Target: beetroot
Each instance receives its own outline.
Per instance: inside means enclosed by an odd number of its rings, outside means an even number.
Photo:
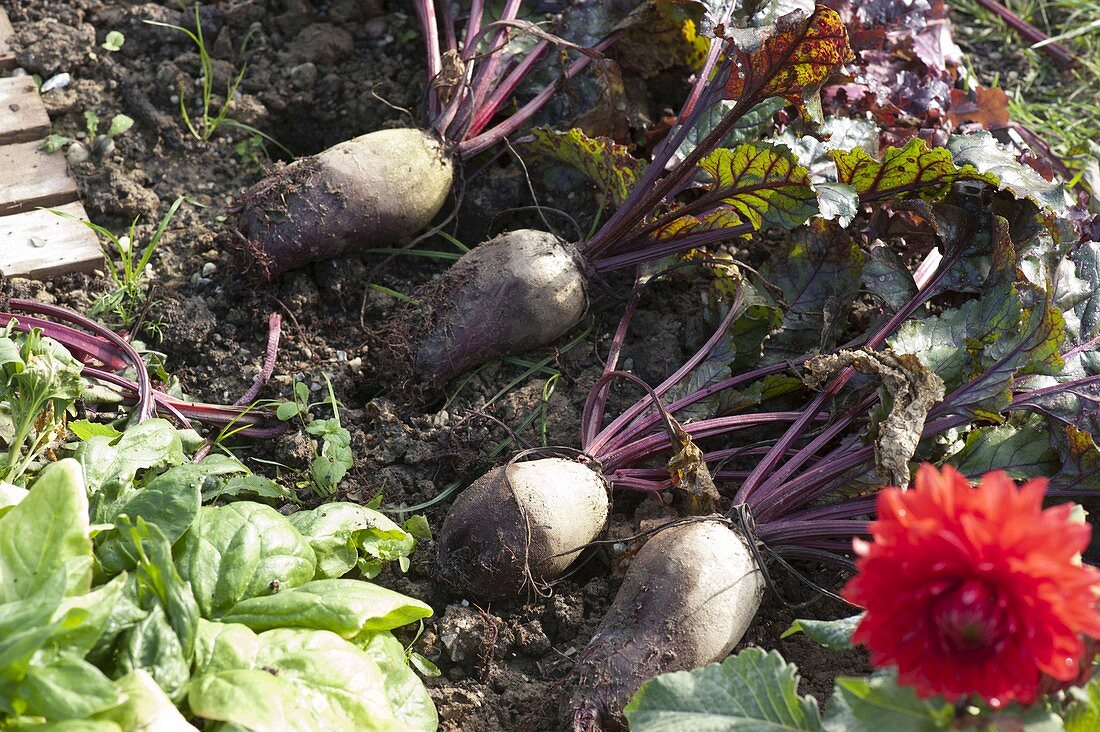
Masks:
[[[360,247],[387,245],[423,229],[437,215],[451,189],[454,164],[437,137],[417,129],[392,129],[370,133],[339,144],[316,155],[298,160],[249,189],[235,207],[235,225],[246,256],[246,266],[266,280],[284,271],[343,254]]]
[[[576,325],[587,309],[586,280],[574,247],[550,234],[533,230],[517,230],[497,237],[467,253],[442,276],[420,288],[398,321],[392,324],[389,341],[395,357],[415,373],[422,385],[439,385],[476,366],[503,356],[535,348],[553,341]]]
[[[763,576],[743,537],[721,518],[687,520],[659,530],[637,553],[614,600],[591,642],[582,652],[568,679],[573,692],[570,704],[575,732],[618,728],[621,709],[643,682],[665,672],[692,669],[724,658],[741,639],[760,605],[765,585]]]
[[[517,597],[528,583],[540,588],[563,572],[583,548],[603,529],[609,512],[608,485],[601,475],[583,464],[560,458],[545,458],[527,462],[516,462],[490,471],[469,487],[454,503],[440,533],[439,568],[444,577],[459,587],[478,587],[478,598],[499,599]]]

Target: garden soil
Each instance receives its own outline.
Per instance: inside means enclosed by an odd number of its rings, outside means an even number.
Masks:
[[[172,221],[153,264],[152,301],[134,336],[165,356],[168,370],[194,399],[231,403],[249,386],[263,360],[269,313],[283,313],[282,339],[274,377],[260,396],[287,399],[293,380],[305,381],[315,401],[323,400],[329,376],[351,437],[356,461],[335,499],[367,502],[379,495],[389,509],[428,503],[453,484],[465,485],[521,447],[577,444],[583,400],[598,375],[630,281],[617,278],[602,284],[585,325],[553,347],[524,356],[547,365],[532,376],[516,363],[490,365],[426,403],[411,403],[385,382],[379,324],[401,303],[391,292],[406,293],[439,273],[446,262],[420,257],[351,256],[290,273],[270,285],[254,286],[243,278],[228,248],[227,210],[273,163],[240,127],[223,126],[209,141],[194,140],[180,121],[180,95],[191,110],[201,95],[200,57],[184,33],[146,24],[148,20],[193,27],[193,17],[178,4],[73,0],[1,0],[14,24],[21,68],[44,79],[68,72],[70,85],[44,94],[56,134],[86,138],[86,112],[105,122],[121,112],[137,121],[109,153],[78,164],[73,168],[90,220],[121,234],[138,218],[137,243],[144,242],[177,195],[190,198]],[[245,69],[230,115],[302,155],[375,129],[414,124],[426,90],[422,48],[411,6],[374,0],[227,0],[202,7],[202,22],[218,91]],[[437,611],[414,646],[443,671],[427,681],[445,729],[468,732],[564,730],[558,690],[577,654],[591,636],[617,587],[630,555],[629,541],[590,552],[581,568],[543,597],[483,607],[449,591],[435,575],[433,543],[424,541],[406,574],[387,570],[378,581],[428,602]],[[490,234],[524,225],[555,226],[565,238],[591,225],[599,204],[583,186],[548,184],[506,155],[478,159],[466,166],[460,207],[447,229],[471,245]],[[814,594],[802,581],[776,568],[777,593],[771,592],[744,642],[778,650],[802,670],[802,690],[825,702],[835,675],[867,670],[861,651],[826,651],[800,636],[779,638],[795,617],[839,617],[852,609]],[[657,287],[643,298],[621,366],[655,384],[676,369],[708,335],[696,316],[699,289],[690,280]],[[263,445],[231,440],[230,447],[255,470],[291,484],[300,482],[311,452],[304,432],[293,430]],[[86,311],[110,285],[102,272],[37,282],[8,280],[6,291]],[[655,497],[618,496],[608,538],[625,541],[645,521],[670,513]],[[640,118],[660,119],[661,109],[678,104],[662,90],[686,88],[667,76],[649,85]],[[640,395],[629,385],[614,389],[608,413],[615,414]],[[798,568],[835,590],[843,578],[815,566]],[[450,498],[421,509],[437,532]],[[121,31],[126,43],[113,54],[100,47],[109,31]],[[305,506],[322,501],[303,484],[298,491]],[[438,238],[423,245],[455,251]],[[555,209],[532,213],[535,201]]]

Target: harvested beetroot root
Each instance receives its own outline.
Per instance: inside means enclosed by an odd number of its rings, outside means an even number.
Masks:
[[[742,637],[759,608],[765,587],[762,573],[742,536],[723,518],[689,520],[659,530],[637,553],[613,602],[593,638],[581,654],[567,681],[571,691],[567,715],[572,716],[574,732],[618,729],[622,708],[643,682],[661,673],[692,669],[725,657]]]
[[[498,18],[482,27],[481,5],[470,16],[460,44],[452,26],[443,36],[451,46],[443,50],[434,0],[414,1],[426,44],[429,80],[427,129],[395,129],[368,133],[291,164],[254,185],[235,205],[236,247],[245,268],[263,280],[288,270],[364,248],[389,246],[425,228],[439,212],[452,188],[455,164],[495,145],[543,108],[562,82],[572,78],[620,34],[615,31],[592,49],[582,49],[518,19],[521,0],[508,0]],[[510,115],[496,119],[518,85],[554,45],[582,52],[552,83]],[[508,43],[510,31],[517,30],[535,35],[540,41],[525,50]],[[440,14],[444,23],[453,21],[448,7]]]
[[[469,487],[454,503],[440,533],[439,567],[442,574],[459,587],[478,588],[477,597],[490,600],[514,598],[527,586],[533,589],[545,586],[547,580],[557,577],[573,562],[581,549],[595,538],[605,525],[609,510],[608,485],[600,474],[582,463],[560,458],[545,458],[527,462],[517,462],[491,470]]]
[[[719,147],[730,131],[759,102],[780,96],[804,110],[803,90],[810,97],[833,69],[851,56],[843,24],[836,13],[822,6],[810,18],[797,10],[767,28],[728,30],[725,37],[714,40],[693,92],[679,114],[680,126],[660,144],[643,175],[625,149],[604,138],[589,140],[579,135],[541,138],[552,156],[576,163],[595,176],[608,197],[621,206],[590,239],[576,243],[569,279],[635,266],[717,242],[727,242],[769,225],[795,229],[819,211],[808,173],[787,148],[765,144],[743,144],[732,150]],[[559,317],[561,328],[548,328],[525,314],[538,311],[561,298],[558,277],[534,277],[515,281],[516,292],[491,293],[482,278],[468,276],[470,253],[454,264],[460,273],[443,275],[442,284],[414,297],[395,318],[402,323],[425,323],[411,342],[390,338],[395,371],[412,373],[412,381],[427,388],[496,357],[546,344],[576,324],[584,308],[574,307],[571,294]],[[738,100],[692,151],[675,163],[676,154],[705,112],[730,97]],[[500,262],[521,260],[526,237],[490,242],[493,247],[517,246],[516,253],[492,255]],[[476,329],[476,343],[469,323],[485,324]],[[453,364],[440,362],[454,353]]]
[[[533,230],[518,230],[499,236],[467,253],[441,277],[421,287],[414,295],[417,304],[403,312],[403,318],[389,324],[390,347],[397,351],[411,344],[413,351],[402,355],[398,362],[410,363],[415,374],[428,384],[441,384],[479,364],[552,341],[569,331],[587,310],[586,282],[574,247],[550,234]]]
[[[453,161],[436,136],[413,129],[392,129],[370,133],[339,144],[316,155],[300,159],[251,187],[237,203],[236,226],[246,265],[265,280],[284,271],[340,255],[371,242],[392,242],[407,237],[428,225],[442,207],[453,183]]]

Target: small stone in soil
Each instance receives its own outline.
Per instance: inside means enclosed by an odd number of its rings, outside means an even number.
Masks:
[[[479,661],[487,650],[486,641],[491,637],[493,629],[484,615],[479,611],[456,603],[448,606],[439,624],[439,637],[451,660],[455,662],[472,661]]]

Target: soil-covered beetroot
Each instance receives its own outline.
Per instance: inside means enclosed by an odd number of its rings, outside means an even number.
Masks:
[[[543,586],[547,580],[558,577],[576,558],[580,550],[602,531],[609,513],[608,485],[602,476],[582,463],[560,458],[544,458],[538,460],[514,463],[493,469],[471,485],[454,503],[440,532],[439,570],[447,581],[463,591],[476,591],[479,599],[511,599],[521,595],[526,585]]]
[[[369,246],[388,246],[426,227],[442,207],[451,188],[454,173],[452,158],[435,135],[418,129],[390,129],[369,133],[336,145],[316,155],[297,160],[249,189],[236,204],[235,224],[246,266],[266,280],[284,271]]]
[[[571,690],[569,702],[574,732],[625,729],[620,711],[643,682],[659,674],[695,668],[724,658],[742,637],[760,605],[765,585],[763,576],[745,542],[727,521],[714,519],[693,520],[663,529],[647,541],[633,560],[620,589],[590,644],[582,652],[568,680]]]
[[[390,327],[389,340],[398,368],[408,367],[419,385],[440,385],[474,367],[500,357],[542,346],[562,336],[577,324],[587,309],[586,279],[573,246],[548,233],[532,230],[516,230],[499,236],[468,252],[440,277],[417,290],[408,306]]]

